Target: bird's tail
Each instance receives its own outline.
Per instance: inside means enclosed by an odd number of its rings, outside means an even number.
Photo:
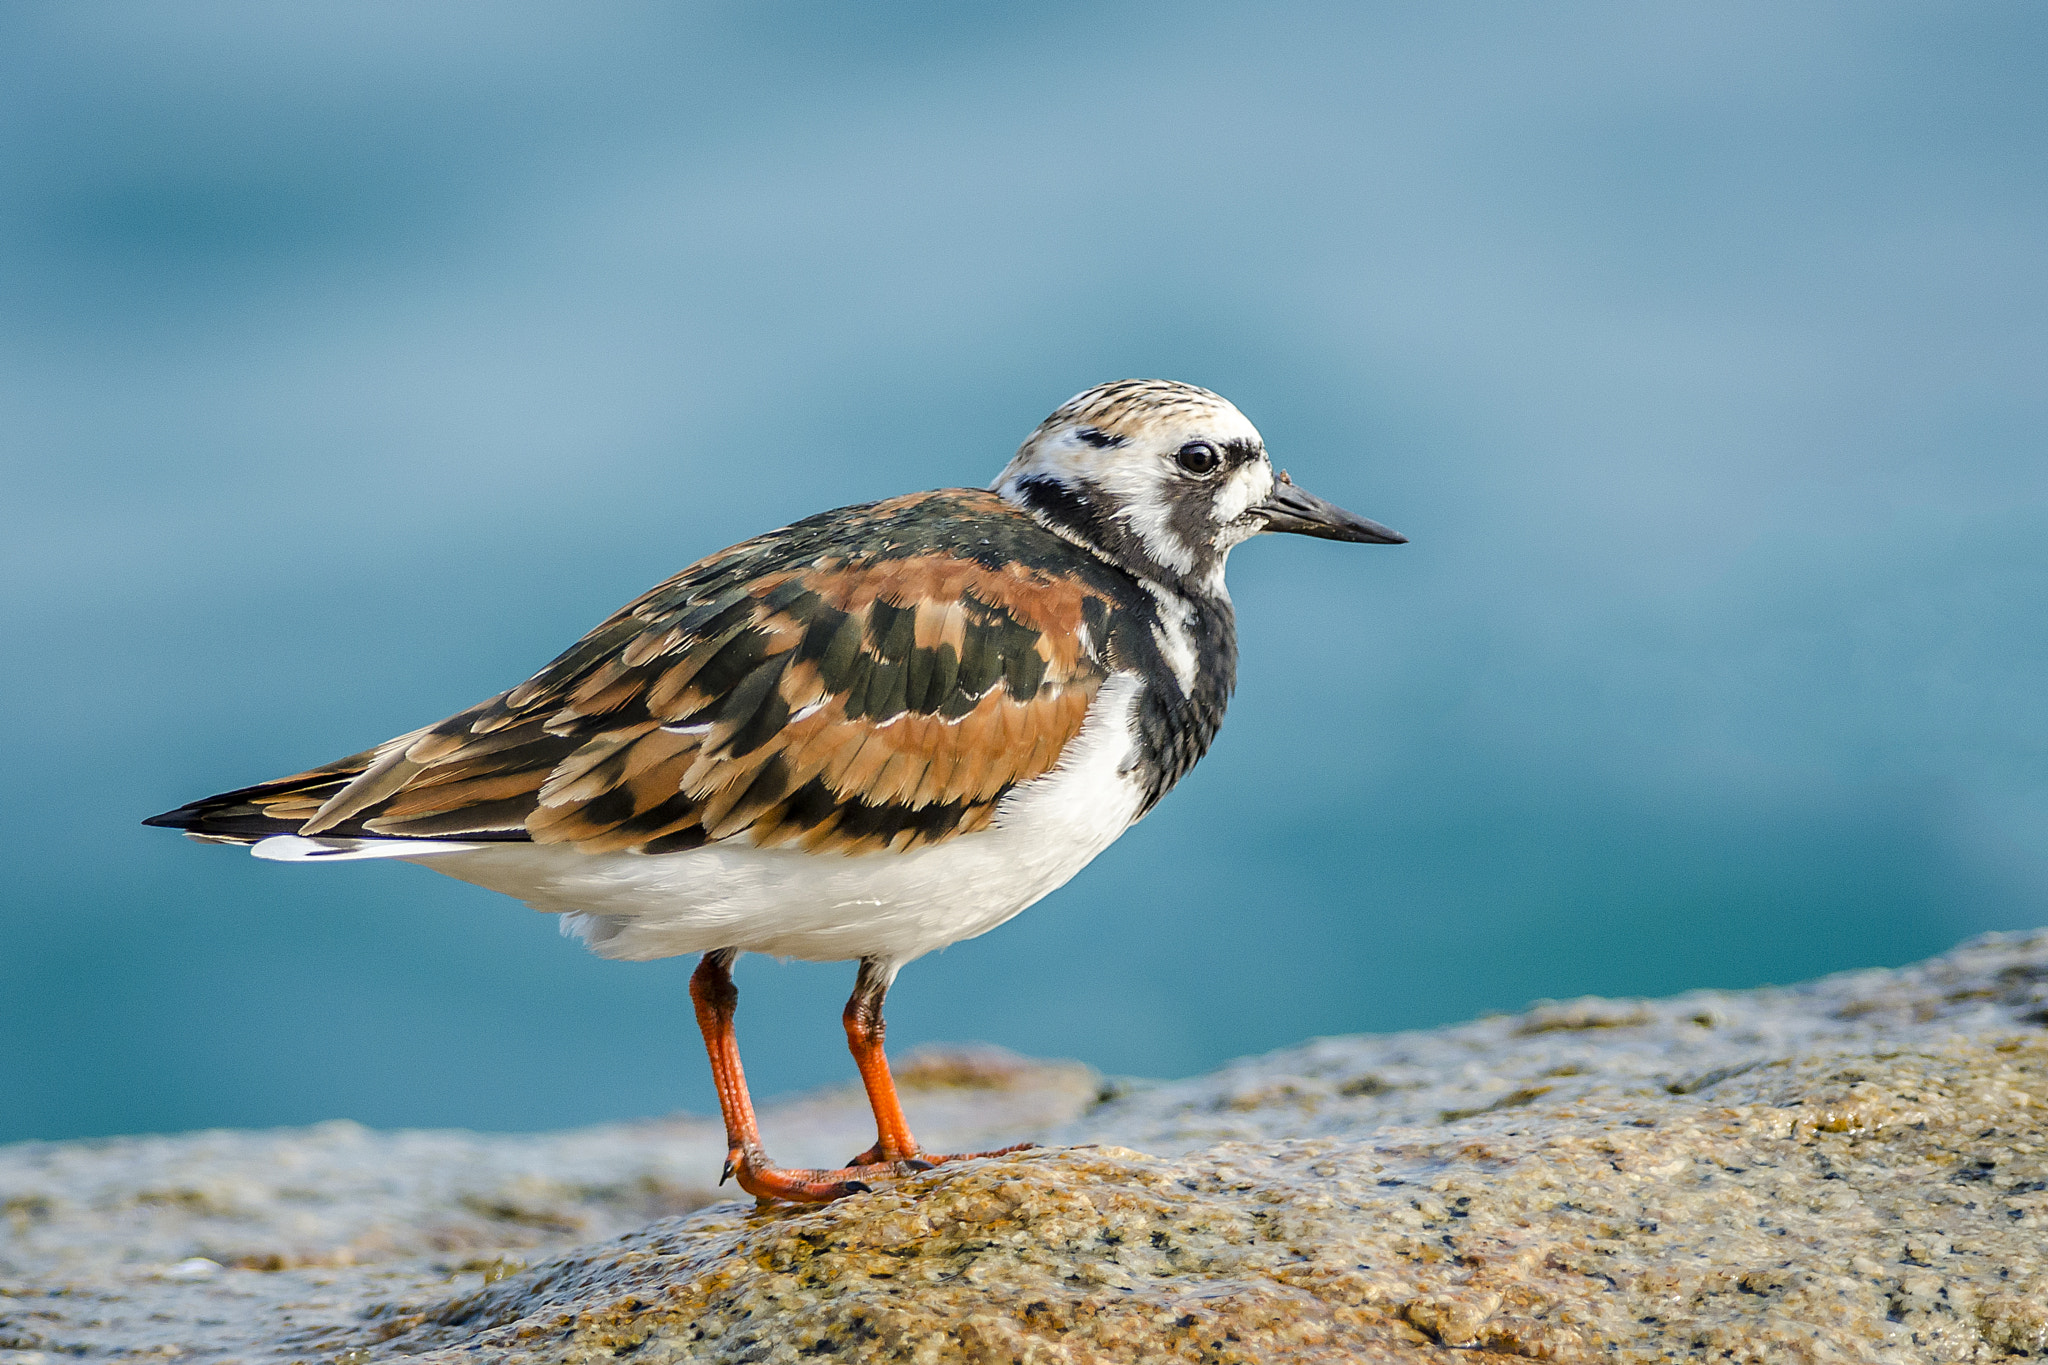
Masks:
[[[332,798],[375,761],[381,750],[373,749],[297,774],[201,799],[142,821],[145,825],[183,830],[188,836],[205,841],[249,845],[274,836],[293,834]]]

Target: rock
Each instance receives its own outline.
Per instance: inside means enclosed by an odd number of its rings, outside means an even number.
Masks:
[[[697,1121],[535,1137],[370,1132],[352,1127],[0,1148],[0,1192],[13,1230],[0,1249],[0,1362],[95,1358],[152,1348],[202,1359],[457,1362],[890,1360],[1083,1361],[1614,1360],[1963,1361],[2048,1351],[2048,933],[1981,939],[1912,969],[1843,975],[1792,989],[1552,1005],[1444,1030],[1318,1041],[1176,1084],[1098,1086],[1084,1071],[995,1058],[932,1061],[921,1098],[1014,1125],[940,1133],[966,1146],[1055,1129],[1063,1145],[945,1168],[820,1209],[712,1203],[693,1166],[716,1131]],[[838,1093],[772,1110],[831,1135],[823,1160],[861,1143],[857,1099]]]
[[[1527,1107],[1553,1111],[1573,1100],[1682,1094],[1718,1099],[1728,1084],[1769,1063],[1797,1057],[1879,1050],[1898,1044],[2036,1030],[2048,1024],[2048,931],[2031,935],[1985,936],[1936,959],[1897,970],[1849,972],[1793,987],[1739,992],[1699,991],[1659,1000],[1540,1002],[1528,1011],[1435,1030],[1324,1039],[1226,1066],[1206,1076],[1162,1085],[1127,1084],[1117,1100],[1093,1109],[1054,1140],[1114,1142],[1161,1154],[1187,1152],[1219,1142],[1365,1133],[1386,1126],[1426,1126]]]
[[[539,1135],[496,1135],[451,1131],[376,1132],[343,1120],[301,1129],[25,1143],[0,1148],[0,1365],[35,1365],[17,1352],[42,1353],[54,1362],[171,1347],[197,1359],[284,1360],[328,1357],[358,1331],[365,1304],[407,1294],[446,1294],[500,1277],[549,1251],[611,1237],[715,1202],[724,1149],[718,1120],[681,1117]],[[1085,1110],[1101,1092],[1100,1077],[1080,1064],[1035,1062],[988,1048],[911,1053],[897,1069],[907,1109],[929,1142],[972,1151],[1037,1137]],[[873,1142],[873,1120],[857,1084],[766,1105],[760,1119],[775,1150],[802,1164],[834,1165]]]

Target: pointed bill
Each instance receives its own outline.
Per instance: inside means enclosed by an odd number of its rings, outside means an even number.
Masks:
[[[1356,515],[1299,488],[1283,470],[1277,477],[1270,496],[1252,510],[1266,517],[1266,531],[1291,533],[1352,542],[1394,544],[1407,543],[1407,537],[1373,521]]]

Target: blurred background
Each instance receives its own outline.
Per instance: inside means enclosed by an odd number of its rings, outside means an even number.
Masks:
[[[1302,484],[1414,538],[1396,550],[1273,538],[1233,558],[1245,663],[1215,752],[1159,809],[1068,887],[1006,927],[911,966],[891,999],[892,1044],[980,1039],[1130,1074],[1179,1075],[1314,1034],[1427,1026],[1546,997],[1753,985],[1920,958],[1975,932],[2048,923],[2048,11],[2033,3],[1124,4],[66,4],[0,15],[0,626],[6,638],[0,1140],[326,1119],[517,1130],[715,1106],[684,992],[690,962],[603,963],[516,903],[407,865],[275,866],[138,825],[146,814],[357,750],[511,686],[636,592],[706,552],[822,508],[932,486],[986,483],[1040,416],[1087,384],[1131,374],[1185,378],[1232,397]],[[851,1078],[836,1019],[852,969],[745,961],[740,1037],[761,1093]]]

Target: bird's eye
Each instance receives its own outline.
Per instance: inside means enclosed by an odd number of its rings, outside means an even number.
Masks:
[[[1192,474],[1205,475],[1214,471],[1220,463],[1220,456],[1215,446],[1206,441],[1196,440],[1185,444],[1176,452],[1176,459],[1181,468]]]

